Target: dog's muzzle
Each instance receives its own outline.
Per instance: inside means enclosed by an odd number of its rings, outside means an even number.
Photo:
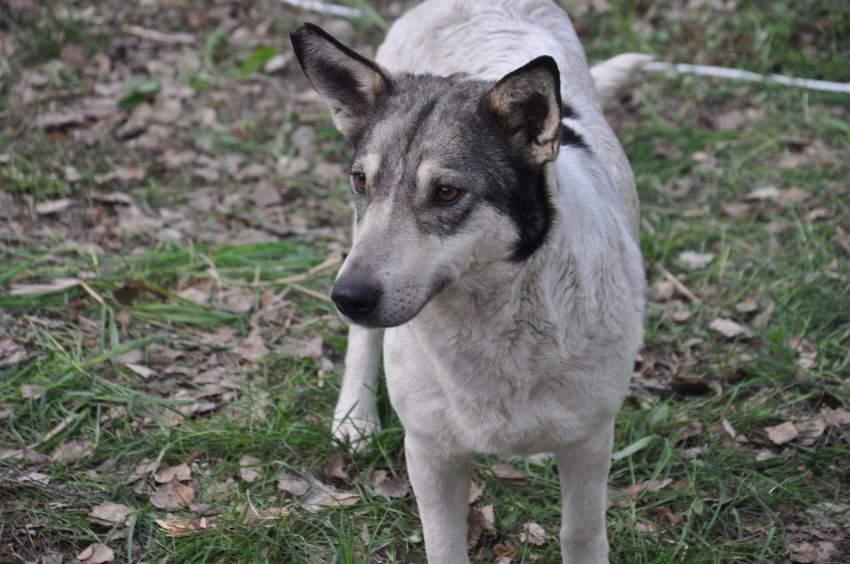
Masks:
[[[332,291],[331,298],[341,313],[356,323],[366,318],[376,309],[382,293],[379,285],[364,278],[352,276],[342,276],[336,282]]]

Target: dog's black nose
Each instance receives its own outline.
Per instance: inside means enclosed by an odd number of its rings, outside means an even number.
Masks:
[[[344,315],[354,320],[365,317],[374,310],[378,303],[381,292],[379,285],[362,278],[354,278],[348,279],[342,276],[335,284],[331,297],[338,308]]]

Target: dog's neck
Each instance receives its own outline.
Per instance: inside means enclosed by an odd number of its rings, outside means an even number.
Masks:
[[[462,276],[434,298],[411,323],[416,331],[437,332],[463,326],[476,334],[497,336],[523,326],[532,326],[541,331],[563,325],[564,315],[572,318],[571,327],[613,323],[621,309],[642,302],[635,291],[642,292],[643,278],[640,263],[630,259],[626,247],[635,244],[621,209],[613,194],[605,196],[605,187],[600,185],[602,174],[594,163],[576,161],[565,155],[564,162],[554,163],[547,176],[549,190],[557,211],[548,240],[522,263],[506,260],[472,264]]]

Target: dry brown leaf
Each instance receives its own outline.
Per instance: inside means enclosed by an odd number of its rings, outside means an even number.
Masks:
[[[235,351],[242,358],[252,363],[256,363],[260,362],[271,353],[265,345],[258,329],[253,329],[249,335],[239,346]]]
[[[214,518],[200,517],[201,518],[182,519],[178,518],[161,520],[155,520],[156,524],[162,528],[167,536],[172,537],[184,537],[202,533],[203,531],[214,529],[216,525]]]
[[[528,522],[523,525],[520,535],[520,542],[527,542],[530,544],[537,546],[543,546],[546,542],[545,531],[541,525],[533,522]]]
[[[154,477],[156,482],[162,484],[168,483],[174,480],[183,481],[187,481],[191,479],[191,469],[186,463],[182,463],[163,469],[157,472]]]
[[[73,199],[67,198],[63,198],[63,199],[41,202],[35,206],[36,213],[40,215],[50,215],[59,213],[66,210],[76,203]]]
[[[311,488],[310,484],[307,480],[285,472],[278,475],[278,489],[283,492],[289,493],[298,497],[304,496]]]
[[[752,332],[744,326],[728,318],[717,318],[712,320],[709,326],[711,329],[723,336],[731,339],[737,337],[748,338],[752,337]]]
[[[789,421],[775,426],[764,428],[769,438],[775,445],[782,445],[796,438],[799,434],[799,433],[794,423]]]
[[[73,440],[58,446],[56,450],[51,454],[50,459],[51,463],[64,462],[73,462],[90,456],[92,452],[91,442],[86,440]]]
[[[608,0],[559,0],[571,17],[580,17],[585,15],[590,12],[594,11],[600,13],[608,12],[612,9]]]
[[[802,203],[811,198],[811,193],[798,187],[793,187],[781,193],[779,200],[780,204],[785,205],[794,205]]]
[[[313,476],[309,476],[310,488],[308,492],[302,497],[300,501],[306,510],[313,512],[321,511],[324,508],[344,507],[353,505],[360,501],[360,497],[358,493],[354,492],[347,492],[339,490],[333,486],[323,483]]]
[[[831,541],[818,541],[814,543],[807,542],[793,543],[789,544],[790,561],[797,563],[813,563],[818,564],[823,563],[834,562],[833,558],[837,550],[836,546]]]
[[[467,546],[469,550],[475,547],[483,534],[492,535],[496,535],[496,530],[494,522],[494,512],[492,504],[480,508],[476,507],[470,508],[468,519]]]
[[[491,465],[490,469],[496,476],[510,483],[519,484],[523,484],[527,482],[526,478],[522,472],[511,465],[506,463]]]
[[[151,369],[146,366],[139,364],[129,362],[124,364],[126,367],[136,374],[145,379],[147,379],[156,374],[156,371]]]
[[[44,386],[36,384],[25,384],[20,387],[21,396],[26,399],[38,399],[44,394],[45,390]]]
[[[11,284],[9,291],[10,295],[16,296],[39,295],[64,291],[80,285],[80,280],[76,278],[60,278],[48,283],[40,284]]]
[[[148,498],[151,504],[160,509],[171,511],[180,509],[186,507],[195,500],[195,493],[194,488],[190,485],[183,484],[176,479],[163,485],[158,486],[153,494]]]
[[[656,531],[656,526],[652,523],[636,522],[634,526],[635,531],[640,535],[647,535],[652,533]]]
[[[105,502],[94,507],[88,515],[101,524],[112,525],[125,523],[127,519],[135,510],[127,505]]]
[[[87,564],[102,564],[114,560],[115,556],[113,550],[107,546],[101,543],[95,543],[90,545],[77,555],[76,559]]]
[[[12,365],[18,363],[26,358],[26,351],[23,346],[10,338],[5,336],[0,336],[0,366]]]
[[[477,502],[483,496],[484,490],[484,486],[472,481],[470,487],[468,502],[470,505]]]
[[[750,205],[745,202],[731,202],[722,205],[723,212],[730,216],[738,218],[746,216],[751,211]]]
[[[750,296],[739,302],[735,306],[736,311],[743,314],[753,313],[759,310],[760,306],[758,298],[754,296]]]
[[[724,418],[721,422],[721,428],[724,434],[729,438],[733,440],[737,437],[737,433],[732,425],[728,420]]]
[[[647,290],[647,296],[649,300],[658,303],[662,303],[667,301],[672,298],[675,293],[675,286],[667,280],[661,279],[653,283]]]
[[[405,498],[409,493],[410,489],[408,483],[403,479],[390,474],[383,470],[375,470],[371,477],[372,485],[384,495],[391,498]]]
[[[700,253],[693,251],[685,251],[680,253],[677,260],[679,264],[680,264],[686,268],[693,270],[706,268],[714,259],[715,255],[712,253]]]
[[[347,463],[340,452],[333,453],[324,466],[323,472],[325,477],[338,479],[347,484],[351,484],[351,477],[347,470]]]
[[[821,407],[820,413],[828,425],[838,426],[850,424],[850,412],[842,407],[837,408]]]
[[[764,201],[778,201],[783,193],[774,185],[768,185],[754,190],[747,194],[746,198],[749,200]]]
[[[261,466],[261,460],[255,456],[246,455],[241,457],[239,462],[240,468],[240,477],[246,482],[254,482],[262,478],[263,472]]]
[[[255,299],[253,291],[241,288],[229,293],[225,298],[225,302],[231,310],[237,313],[244,314],[249,312],[253,309]]]
[[[321,336],[316,336],[306,340],[287,339],[284,345],[284,350],[287,354],[296,358],[310,358],[318,360],[322,355],[323,341]]]
[[[795,427],[799,433],[803,445],[808,446],[813,445],[816,441],[824,432],[827,426],[826,420],[822,417],[819,416],[814,418],[802,421],[795,422]]]

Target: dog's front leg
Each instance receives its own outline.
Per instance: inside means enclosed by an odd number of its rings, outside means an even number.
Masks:
[[[416,498],[423,529],[428,564],[460,564],[469,563],[466,544],[468,500],[470,482],[470,469],[468,459],[450,460],[440,457],[436,450],[428,446],[426,442],[418,440],[408,435],[405,439],[407,466],[409,475]]]
[[[375,402],[375,393],[383,340],[383,329],[367,329],[359,326],[351,325],[349,331],[344,373],[340,394],[335,408],[332,429],[333,436],[340,441],[349,443],[354,450],[359,450],[367,444],[372,434],[378,430],[378,420]]]
[[[559,469],[563,505],[560,537],[563,562],[573,564],[591,564],[608,563],[608,545],[605,524],[607,486],[613,437],[613,422],[601,433],[579,445],[573,445],[555,453]]]

